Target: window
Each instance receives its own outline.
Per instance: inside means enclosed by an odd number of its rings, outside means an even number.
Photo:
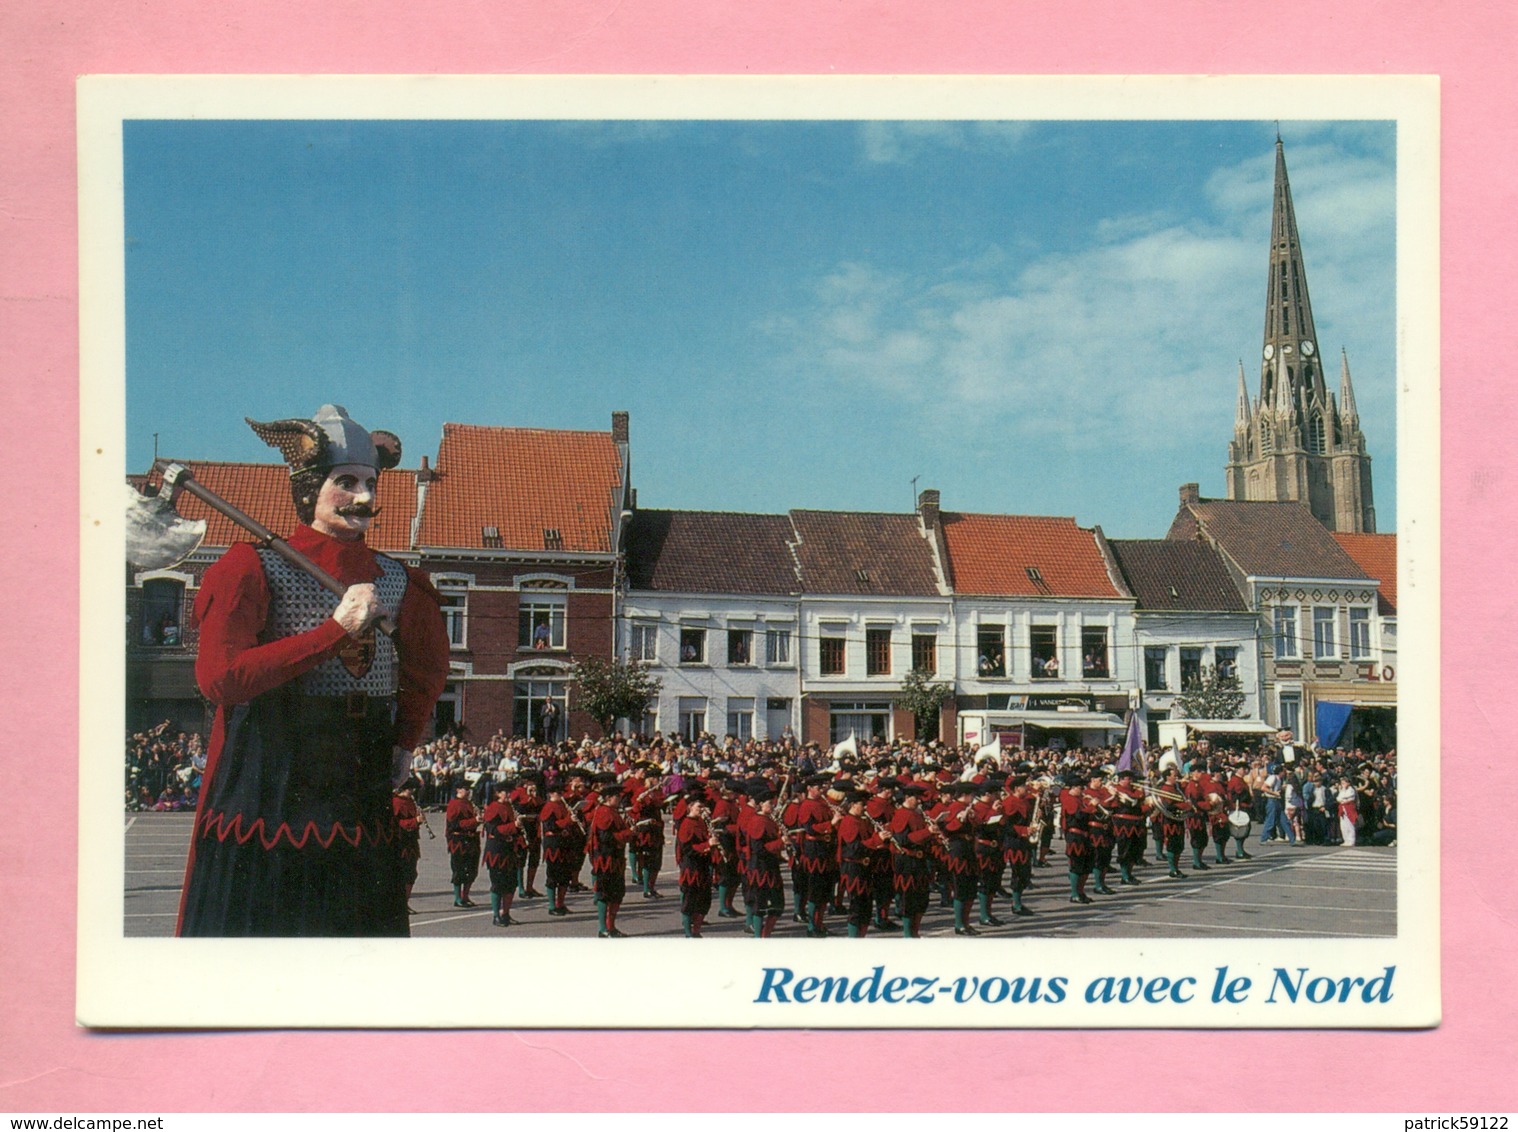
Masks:
[[[1274,636],[1275,654],[1278,659],[1294,659],[1298,657],[1297,630],[1297,607],[1288,605],[1276,606],[1274,612],[1275,631]]]
[[[1167,668],[1168,648],[1164,646],[1145,646],[1144,655],[1145,689],[1151,691],[1168,691],[1167,676]]]
[[[707,700],[703,697],[680,697],[678,703],[680,735],[688,742],[696,742],[707,729],[706,720]]]
[[[1314,658],[1326,660],[1337,658],[1335,623],[1337,611],[1335,607],[1313,607],[1313,628]]]
[[[1056,679],[1059,675],[1059,666],[1057,656],[1057,629],[1053,626],[1033,626],[1030,631],[1031,657],[1031,669],[1030,674],[1033,679]]]
[[[1323,416],[1319,413],[1315,413],[1311,419],[1309,426],[1309,451],[1320,455],[1326,453],[1327,447],[1326,429]]]
[[[648,623],[634,623],[631,627],[629,646],[629,658],[633,660],[652,663],[657,661],[657,645],[658,625]]]
[[[835,744],[844,740],[852,734],[861,742],[868,740],[889,740],[890,703],[864,702],[851,703],[835,701],[830,707],[829,726],[829,742]]]
[[[1107,627],[1083,627],[1081,632],[1082,650],[1082,675],[1087,678],[1106,678],[1110,675],[1107,644]]]
[[[519,647],[538,649],[563,649],[565,645],[565,625],[566,595],[527,591],[522,593],[519,608]]]
[[[1294,736],[1299,732],[1301,701],[1300,691],[1282,691],[1279,696],[1279,710],[1278,725],[1281,729],[1291,731]]]
[[[936,650],[936,633],[930,631],[926,632],[914,630],[912,637],[912,666],[913,670],[933,675],[937,671]]]
[[[704,628],[683,626],[680,630],[680,664],[705,664],[706,631]]]
[[[1362,608],[1351,608],[1349,612],[1349,640],[1351,660],[1367,660],[1371,657],[1370,636],[1370,609]]]
[[[731,666],[746,666],[752,664],[752,645],[753,631],[748,629],[728,629],[727,634],[727,663]]]
[[[892,669],[891,660],[891,628],[866,628],[866,673],[871,676],[889,675]]]
[[[1216,675],[1220,678],[1238,678],[1237,664],[1238,648],[1234,646],[1219,646],[1214,649]]]
[[[1201,682],[1202,649],[1198,647],[1181,647],[1180,652],[1180,686],[1183,691]]]
[[[530,675],[516,680],[513,707],[513,726],[515,734],[552,743],[564,736],[568,708],[567,683],[564,679],[535,675]],[[551,703],[555,709],[545,721],[544,708]]]
[[[155,578],[142,583],[141,643],[145,645],[171,647],[179,646],[182,642],[181,636],[184,584],[175,579]]]
[[[791,664],[791,641],[792,633],[790,629],[773,629],[766,629],[765,639],[766,645],[766,664],[773,666],[782,666]]]
[[[727,702],[727,732],[741,742],[747,742],[753,738],[754,709],[755,703],[753,698],[730,697]]]
[[[467,647],[467,628],[468,580],[460,578],[438,577],[433,580],[441,599],[440,606],[444,619],[447,636],[451,648],[460,649]]]
[[[982,625],[977,628],[977,675],[984,677],[1004,677],[1006,673],[1004,645],[1004,627],[1000,625]]]
[[[843,675],[845,671],[845,649],[846,643],[845,638],[824,636],[819,641],[820,650],[819,669],[821,675]]]

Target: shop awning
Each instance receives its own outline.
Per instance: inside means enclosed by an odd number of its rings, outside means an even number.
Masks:
[[[1050,730],[1065,729],[1098,730],[1125,730],[1126,725],[1121,719],[1110,713],[1087,711],[1030,710],[1017,712],[995,712],[985,714],[987,728],[1023,724],[1029,724]]]
[[[1278,729],[1259,720],[1239,720],[1173,720],[1169,722],[1183,722],[1191,730],[1205,733],[1222,734],[1274,734]]]

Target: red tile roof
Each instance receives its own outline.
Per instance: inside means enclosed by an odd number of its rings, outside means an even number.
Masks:
[[[423,546],[479,549],[487,547],[529,551],[560,550],[572,552],[610,553],[613,547],[613,516],[621,516],[621,457],[610,433],[480,426],[445,423],[434,480],[429,486],[418,543]],[[496,528],[500,535],[487,541],[486,528]]]
[[[1246,574],[1256,577],[1300,577],[1345,579],[1360,579],[1367,577],[1351,557],[1336,543],[1328,530],[1312,514],[1309,508],[1300,502],[1250,501],[1206,499],[1182,504],[1166,538],[1193,539],[1200,527]]]
[[[805,591],[811,594],[843,595],[872,594],[904,596],[938,596],[940,592],[931,549],[923,535],[915,514],[834,512],[794,510],[789,513]]]
[[[1217,549],[1202,542],[1162,539],[1158,540],[1109,540],[1109,546],[1129,587],[1137,599],[1140,611],[1175,611],[1248,612],[1248,607]]]
[[[288,536],[298,522],[290,491],[288,466],[284,465],[203,461],[185,461],[197,482],[281,536]],[[378,493],[381,511],[365,540],[372,549],[402,553],[410,549],[411,528],[416,508],[416,472],[394,468],[381,472]],[[182,492],[175,509],[186,518],[207,520],[207,531],[203,546],[225,547],[237,542],[253,541],[255,537],[187,492]],[[156,486],[162,479],[156,473],[146,479]]]
[[[626,545],[628,582],[633,590],[696,593],[730,593],[788,595],[800,592],[801,586],[789,543],[794,537],[788,516],[688,511],[638,510],[630,524]]]
[[[968,514],[944,512],[942,520],[955,593],[976,595],[1117,598],[1125,596],[1114,583],[1093,530],[1079,527],[1072,518]]]
[[[1379,580],[1379,611],[1385,616],[1395,616],[1397,612],[1397,536],[1393,534],[1343,533],[1335,532],[1332,537],[1369,576]]]

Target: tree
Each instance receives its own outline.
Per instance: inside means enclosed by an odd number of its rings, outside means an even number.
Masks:
[[[588,656],[573,667],[572,676],[578,690],[578,706],[593,718],[602,729],[603,735],[610,735],[617,719],[625,717],[636,726],[649,704],[657,698],[663,683],[652,675],[648,664],[636,661],[626,662]]]
[[[914,716],[918,741],[925,741],[928,736],[936,735],[942,705],[952,694],[952,686],[946,683],[934,683],[927,672],[914,667],[903,680],[899,703]]]
[[[1219,675],[1214,667],[1203,666],[1200,678],[1187,684],[1174,702],[1174,718],[1207,720],[1226,720],[1238,718],[1245,698],[1238,679],[1231,675]]]

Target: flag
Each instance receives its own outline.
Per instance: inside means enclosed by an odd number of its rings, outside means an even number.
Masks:
[[[1138,772],[1142,768],[1135,763],[1142,760],[1141,749],[1142,745],[1140,719],[1137,711],[1130,710],[1128,714],[1127,731],[1121,755],[1115,767],[1120,772],[1126,770]]]

